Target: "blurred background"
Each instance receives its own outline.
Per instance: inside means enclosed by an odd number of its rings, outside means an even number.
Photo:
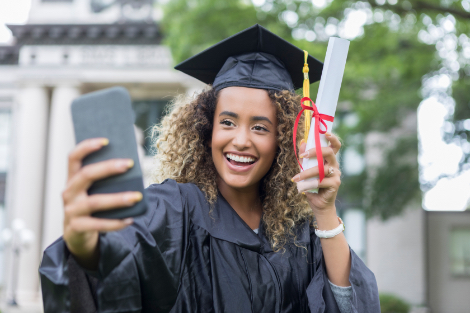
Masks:
[[[358,1],[329,0],[0,0],[0,312],[42,312],[38,268],[43,250],[61,235],[63,212],[61,193],[65,185],[67,155],[75,144],[70,113],[70,102],[81,94],[116,85],[127,87],[133,100],[136,130],[146,185],[151,183],[152,161],[149,128],[159,121],[168,102],[178,94],[193,95],[204,88],[203,84],[172,69],[175,64],[221,40],[256,23],[260,24],[323,61],[329,36],[337,36],[351,41],[333,132],[341,136],[343,143],[340,159],[344,175],[337,206],[346,226],[346,235],[351,246],[376,275],[381,296],[382,312],[406,312],[459,313],[470,312],[470,145],[468,138],[470,127],[470,0],[380,0]],[[311,85],[311,96],[315,99],[317,83]]]

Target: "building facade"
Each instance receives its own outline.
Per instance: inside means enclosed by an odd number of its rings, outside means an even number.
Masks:
[[[9,298],[13,296],[12,283],[17,279],[16,296],[18,303],[40,303],[40,290],[37,272],[43,250],[62,234],[63,210],[61,195],[66,182],[67,170],[67,156],[75,144],[70,108],[72,100],[82,94],[117,85],[126,87],[131,96],[136,117],[136,135],[140,143],[141,161],[146,183],[150,183],[151,168],[149,127],[158,121],[166,104],[178,94],[193,93],[202,89],[204,85],[189,77],[174,70],[170,50],[161,43],[162,38],[156,18],[159,9],[150,1],[120,1],[109,7],[103,2],[95,0],[33,0],[29,22],[24,25],[8,25],[14,35],[14,45],[0,47],[0,229],[12,228],[12,222],[19,219],[32,236],[28,240],[29,245],[21,253],[17,267],[19,275],[15,278],[14,259],[8,246],[4,247],[0,260],[0,282],[3,287],[3,296]]]

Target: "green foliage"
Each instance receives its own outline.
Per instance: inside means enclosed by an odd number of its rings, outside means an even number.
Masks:
[[[395,296],[390,294],[380,294],[379,296],[380,300],[381,312],[384,313],[408,313],[410,309],[410,305],[406,303],[406,302]]]
[[[374,17],[365,24],[363,33],[352,40],[338,104],[337,117],[354,111],[359,119],[358,125],[347,125],[338,118],[334,129],[343,139],[343,151],[351,147],[364,154],[364,139],[371,131],[387,133],[402,127],[401,122],[411,112],[415,112],[423,96],[421,92],[423,76],[438,72],[444,65],[436,49],[436,42],[424,42],[418,39],[420,32],[435,30],[447,15],[452,14],[455,18],[455,37],[470,32],[470,13],[465,10],[463,1],[417,0],[399,0],[393,6],[386,1],[381,6],[374,0],[361,1],[339,0],[327,1],[328,5],[323,8],[315,7],[311,1],[295,0],[266,0],[263,5],[256,7],[248,0],[225,1],[221,0],[171,0],[165,7],[162,25],[165,35],[165,43],[170,46],[176,64],[225,38],[256,23],[260,24],[323,61],[327,46],[328,37],[323,30],[329,25],[342,25],[351,10],[368,10],[373,15],[382,16],[382,21]],[[385,154],[385,161],[380,168],[344,177],[339,197],[363,207],[369,216],[377,215],[386,218],[400,213],[408,202],[419,200],[421,192],[418,177],[418,147],[416,131],[402,136]],[[470,99],[468,92],[470,85],[470,68],[464,59],[459,58],[461,66],[459,79],[453,82],[452,91],[456,104],[454,119],[455,132],[448,134],[448,140],[454,140],[456,136],[466,143],[468,132],[463,126],[463,120],[470,118]],[[316,33],[315,41],[308,41],[297,34],[309,30]],[[311,85],[310,97],[315,98],[319,84],[315,83]],[[285,12],[293,12],[297,19],[294,23],[285,18]],[[461,44],[456,50],[461,55],[465,44]]]
[[[355,131],[365,133],[371,130],[387,131],[398,125],[404,116],[404,112],[411,108],[415,110],[421,99],[418,91],[421,85],[421,77],[432,69],[430,66],[434,52],[430,47],[411,39],[409,35],[390,32],[385,25],[371,25],[366,28],[367,35],[352,42],[350,49],[351,53],[346,67],[340,98],[351,101],[353,105],[353,110],[359,114],[361,122]]]
[[[469,97],[470,91],[470,76],[462,75],[462,77],[457,81],[453,83],[452,89],[452,95],[456,103],[455,111],[453,117],[455,121],[469,119],[470,117],[470,95]]]
[[[162,22],[163,30],[166,34],[164,41],[171,49],[174,60],[178,63],[191,56],[218,42],[222,39],[226,38],[256,23],[257,21],[255,8],[251,5],[241,1],[199,0],[172,0],[165,6],[164,17]]]
[[[386,162],[387,166],[380,167],[375,175],[371,175],[370,181],[366,184],[372,186],[370,192],[366,192],[365,198],[368,204],[365,208],[368,216],[378,215],[384,220],[388,218],[401,213],[409,202],[414,199],[419,200],[420,196],[419,182],[416,178],[418,175],[418,165],[415,159],[409,159],[410,156],[417,155],[417,145],[418,147],[417,137],[402,137],[397,142],[394,149],[389,150],[386,157]]]
[[[454,122],[455,129],[454,132],[447,134],[448,141],[458,139],[463,143],[467,143],[470,136],[470,128],[468,125],[464,127],[465,123],[467,123],[470,118],[470,76],[464,75],[463,76],[461,72],[461,76],[459,80],[454,82],[452,88],[452,96],[456,103],[455,110],[452,121]],[[461,169],[470,162],[470,155],[468,152],[461,161],[460,165]]]

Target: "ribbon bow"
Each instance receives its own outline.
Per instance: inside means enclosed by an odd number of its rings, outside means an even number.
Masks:
[[[320,135],[318,134],[325,134],[327,131],[327,126],[324,120],[334,122],[334,117],[324,114],[320,114],[314,102],[308,97],[303,97],[301,100],[301,105],[302,109],[297,116],[294,126],[293,137],[293,142],[296,159],[302,170],[304,170],[297,156],[296,139],[298,123],[302,114],[305,110],[309,110],[313,111],[312,116],[315,120],[315,127],[314,131],[315,137],[315,145],[319,170],[319,174],[320,182],[324,179],[324,169],[323,158],[321,150]],[[304,101],[309,101],[313,105],[309,106],[304,105]],[[322,130],[320,124],[323,124],[325,130]]]

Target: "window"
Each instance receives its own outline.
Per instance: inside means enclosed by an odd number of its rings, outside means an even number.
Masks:
[[[450,237],[450,243],[451,265],[451,271],[452,275],[461,276],[470,276],[470,228],[455,228],[451,230]]]
[[[144,147],[146,155],[150,155],[152,153],[151,140],[151,136],[152,126],[160,122],[162,117],[163,117],[165,108],[169,101],[161,100],[147,100],[145,101],[134,101],[132,105],[135,113],[135,125],[141,129],[144,133]]]

